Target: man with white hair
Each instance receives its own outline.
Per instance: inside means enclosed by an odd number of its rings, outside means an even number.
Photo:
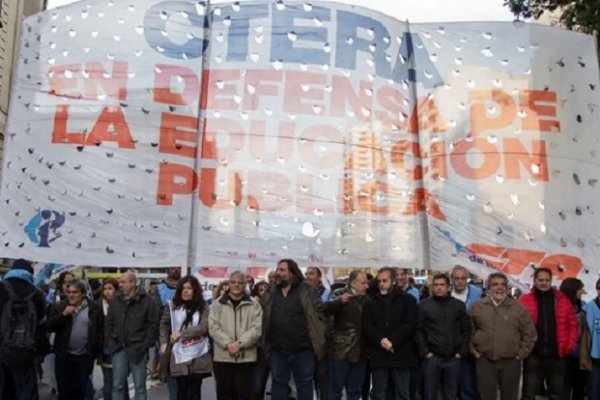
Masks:
[[[214,343],[214,364],[213,368],[216,380],[217,399],[228,399],[236,397],[235,393],[241,399],[249,399],[253,374],[257,359],[257,345],[262,333],[262,309],[259,303],[245,292],[246,276],[241,271],[236,271],[230,274],[228,291],[212,304],[209,317],[209,331]]]
[[[474,301],[480,300],[483,294],[482,289],[472,284],[468,284],[468,271],[463,265],[455,265],[451,271],[450,275],[452,283],[451,296],[463,302],[467,310]],[[458,396],[459,400],[477,400],[478,396],[477,391],[477,383],[475,365],[475,359],[469,354],[461,359],[461,370]]]

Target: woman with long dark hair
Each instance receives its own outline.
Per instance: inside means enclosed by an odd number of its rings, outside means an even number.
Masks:
[[[107,345],[103,345],[101,353],[98,360],[103,372],[103,380],[104,384],[103,389],[104,400],[112,400],[112,395],[113,381],[111,353],[110,349]],[[108,313],[109,304],[115,292],[119,289],[118,281],[113,278],[105,278],[102,284],[101,298],[98,300],[98,304],[101,308],[104,317],[105,319]]]
[[[177,381],[177,400],[199,400],[201,396],[201,387],[203,378],[209,376],[212,370],[210,355],[208,351],[208,320],[209,312],[208,307],[203,297],[203,291],[197,279],[189,275],[184,277],[179,281],[173,298],[165,309],[160,322],[160,336],[161,352],[165,352],[170,342],[172,349],[169,366],[170,374]]]
[[[565,377],[565,392],[567,400],[584,400],[584,391],[586,379],[586,371],[580,369],[581,332],[580,328],[577,341],[577,344],[572,354],[567,357],[567,365]],[[582,281],[576,278],[566,278],[561,284],[559,289],[569,300],[573,306],[579,323],[582,317],[582,310],[583,304],[580,297],[585,293],[584,289],[584,285]]]

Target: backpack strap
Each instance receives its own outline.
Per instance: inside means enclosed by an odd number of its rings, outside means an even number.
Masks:
[[[5,289],[10,300],[14,300],[18,299],[10,283],[6,281],[2,281],[2,284]]]
[[[24,302],[32,300],[37,291],[34,287],[34,290],[29,294],[23,298],[18,297],[15,292],[12,286],[9,282],[5,281],[2,281],[2,284],[6,291],[8,295],[10,300],[24,301]]]

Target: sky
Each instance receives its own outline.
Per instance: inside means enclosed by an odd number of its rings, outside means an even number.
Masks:
[[[377,10],[403,20],[407,20],[411,22],[436,22],[459,21],[509,21],[514,19],[507,7],[503,6],[503,0],[347,0],[337,0],[341,3],[349,3]],[[75,2],[74,0],[48,0],[48,8],[53,8]],[[220,1],[212,1],[216,3]]]

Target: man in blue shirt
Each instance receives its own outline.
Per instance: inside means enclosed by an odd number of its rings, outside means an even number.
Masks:
[[[598,279],[595,286],[598,294],[595,299],[585,304],[584,308],[587,326],[591,339],[591,343],[589,357],[591,357],[592,365],[592,370],[589,378],[588,398],[591,400],[600,400],[600,279]],[[582,354],[582,358],[588,354]]]
[[[451,296],[463,302],[467,310],[473,302],[481,299],[483,293],[481,288],[468,283],[468,270],[463,266],[459,265],[455,265],[451,272],[452,287]],[[475,400],[478,398],[476,374],[475,365],[475,361],[472,355],[467,355],[461,359],[461,371],[458,396],[460,400]]]

